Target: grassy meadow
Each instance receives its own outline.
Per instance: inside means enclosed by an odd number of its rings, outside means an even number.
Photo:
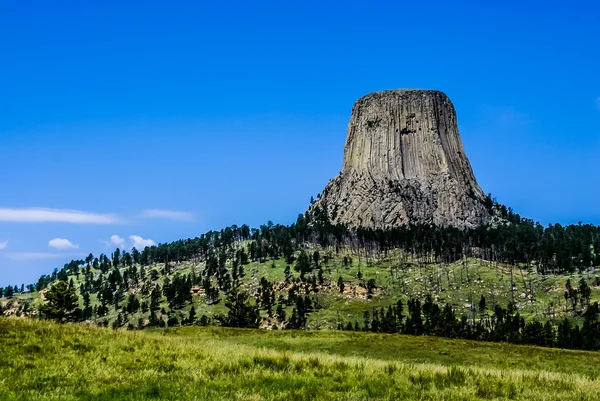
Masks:
[[[138,331],[115,330],[80,324],[59,325],[54,323],[20,318],[0,318],[0,400],[400,400],[600,400],[600,353],[435,338],[353,332],[228,329],[216,327],[184,327]]]

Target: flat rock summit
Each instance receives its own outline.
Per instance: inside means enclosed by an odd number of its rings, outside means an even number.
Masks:
[[[333,223],[344,223],[352,227],[385,228],[417,223],[470,228],[489,223],[491,216],[484,204],[485,195],[477,183],[470,164],[465,154],[458,130],[456,114],[453,104],[443,92],[432,90],[403,90],[382,91],[369,94],[359,99],[353,106],[345,144],[343,168],[340,175],[331,180],[311,208],[325,207]]]

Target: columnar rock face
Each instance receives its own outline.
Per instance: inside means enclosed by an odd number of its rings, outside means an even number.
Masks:
[[[325,206],[333,223],[345,223],[353,227],[386,228],[412,223],[421,223],[464,228],[486,224],[490,219],[490,215],[484,204],[485,195],[477,183],[463,148],[458,130],[455,109],[448,97],[440,91],[426,90],[390,90],[369,94],[359,99],[354,105],[348,128],[342,173],[330,181],[313,207]]]

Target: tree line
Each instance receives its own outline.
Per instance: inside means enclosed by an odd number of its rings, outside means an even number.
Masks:
[[[488,196],[486,204],[495,217],[490,225],[473,229],[460,229],[427,225],[412,225],[385,230],[364,229],[332,224],[326,205],[312,208],[289,226],[268,223],[254,230],[246,225],[228,227],[219,231],[210,231],[195,238],[128,251],[117,249],[110,254],[90,255],[83,259],[71,261],[48,275],[42,275],[36,284],[27,286],[27,291],[40,290],[50,287],[60,307],[54,311],[50,306],[54,301],[46,295],[48,307],[39,309],[41,314],[62,321],[95,320],[107,325],[105,317],[112,307],[118,313],[112,327],[121,327],[129,322],[131,315],[140,312],[149,318],[138,323],[137,327],[182,324],[207,324],[210,320],[205,316],[197,317],[193,306],[184,318],[177,311],[192,303],[192,287],[203,293],[208,304],[219,303],[224,299],[230,313],[214,318],[220,324],[256,327],[260,309],[285,328],[305,328],[309,313],[321,308],[317,294],[323,282],[322,263],[329,253],[347,250],[367,258],[398,250],[408,257],[433,263],[449,263],[467,257],[479,257],[490,261],[509,265],[524,264],[546,274],[581,271],[600,264],[600,227],[578,224],[564,227],[558,224],[545,227],[521,217]],[[555,347],[567,343],[557,338],[571,338],[570,344],[582,344],[581,348],[591,349],[587,340],[597,327],[594,306],[589,304],[589,287],[574,288],[568,284],[564,299],[572,302],[574,311],[579,301],[586,320],[582,328],[563,322],[556,328],[552,326],[552,342],[547,323],[525,322],[508,307],[504,310],[497,305],[491,317],[477,321],[457,319],[450,305],[423,308],[412,300],[407,304],[409,315],[401,319],[400,304],[389,310],[372,310],[363,325],[350,323],[354,329],[440,335],[487,340],[532,343],[541,342]],[[240,290],[241,279],[246,275],[244,267],[250,260],[262,262],[282,258],[287,262],[286,277],[287,293],[275,296],[274,284],[262,277],[257,294],[246,294]],[[184,261],[204,262],[204,269],[184,275],[174,271],[174,266]],[[7,286],[1,293],[5,298],[26,290],[22,287]],[[370,296],[377,285],[373,279],[364,283]],[[315,247],[328,251],[323,255],[306,251]],[[73,293],[81,295],[82,304],[71,302]],[[80,279],[78,289],[69,277],[73,275]],[[92,307],[91,296],[95,294],[99,302]],[[415,310],[421,310],[422,320],[419,324]],[[340,276],[337,283],[342,293],[344,284]],[[65,306],[71,308],[65,312],[56,312]],[[541,335],[532,335],[542,325]],[[291,266],[300,276],[291,275]],[[396,323],[386,320],[389,313]],[[291,313],[286,314],[286,307],[291,307]],[[159,277],[166,277],[161,285]]]
[[[411,335],[429,335],[450,338],[457,338],[482,341],[503,342],[573,349],[600,350],[600,325],[599,320],[600,308],[598,302],[589,305],[582,315],[584,321],[581,327],[573,324],[566,318],[555,325],[548,321],[544,323],[536,320],[525,321],[511,302],[504,308],[496,304],[490,314],[487,310],[484,296],[479,305],[480,318],[471,320],[465,316],[459,318],[451,304],[439,305],[428,295],[423,303],[418,299],[410,299],[406,304],[406,315],[404,302],[399,301],[394,305],[365,312],[362,326],[358,321],[337,324],[339,330],[357,330],[388,333],[399,333]]]
[[[36,284],[27,286],[28,291],[39,290],[58,280],[66,280],[69,274],[78,274],[82,267],[92,267],[106,274],[113,267],[138,265],[147,266],[158,263],[178,263],[191,260],[205,261],[218,250],[222,253],[227,253],[241,241],[252,241],[244,257],[262,261],[268,258],[276,259],[282,256],[291,261],[295,252],[311,244],[338,251],[345,248],[367,255],[386,253],[392,250],[400,250],[416,259],[420,259],[433,263],[449,263],[467,257],[477,257],[493,262],[509,265],[523,264],[535,268],[541,274],[561,274],[587,270],[593,266],[600,266],[600,227],[590,224],[564,225],[556,224],[545,227],[521,216],[487,196],[486,204],[496,221],[486,226],[470,229],[462,229],[422,224],[386,229],[353,228],[342,224],[332,224],[326,205],[316,206],[304,214],[299,215],[295,223],[288,226],[270,222],[257,228],[234,225],[219,231],[210,231],[195,238],[147,247],[140,251],[134,248],[129,252],[118,249],[110,255],[101,254],[97,257],[90,255],[83,260],[74,260],[46,275],[42,275]],[[1,292],[6,298],[25,290],[23,285],[18,286],[8,286]]]

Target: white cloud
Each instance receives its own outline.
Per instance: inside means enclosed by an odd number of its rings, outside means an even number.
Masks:
[[[8,240],[5,241],[1,242],[0,243],[0,250],[1,250],[5,249],[8,245]]]
[[[120,222],[118,218],[115,214],[107,214],[91,213],[73,210],[57,209],[33,208],[14,209],[12,208],[0,208],[0,221],[9,222],[58,222],[78,224],[112,224]]]
[[[149,218],[147,219],[156,218],[160,218],[173,220],[184,221],[194,221],[196,218],[195,214],[190,212],[176,211],[156,209],[148,209],[143,211],[140,215],[141,218]]]
[[[48,245],[53,248],[60,250],[72,249],[76,249],[79,248],[79,245],[74,244],[69,241],[68,239],[56,238],[49,241]]]
[[[110,238],[110,243],[109,241],[108,245],[114,245],[122,249],[123,249],[126,247],[125,243],[126,243],[125,239],[117,235],[112,235]]]
[[[600,110],[600,95],[598,98],[597,96],[596,103],[598,110]]]
[[[151,239],[144,239],[141,237],[137,235],[131,235],[129,238],[133,241],[133,245],[136,249],[141,251],[142,250],[146,247],[152,246],[157,244]]]
[[[146,247],[156,245],[155,241],[151,239],[145,239],[138,235],[133,235],[129,236],[130,242],[116,234],[111,236],[109,241],[101,241],[108,247],[114,246],[122,249],[126,249],[134,247],[138,250],[142,250]]]
[[[28,261],[43,260],[52,259],[65,258],[69,255],[74,256],[82,256],[79,254],[65,254],[55,253],[33,252],[13,252],[5,254],[8,258],[14,261]]]

